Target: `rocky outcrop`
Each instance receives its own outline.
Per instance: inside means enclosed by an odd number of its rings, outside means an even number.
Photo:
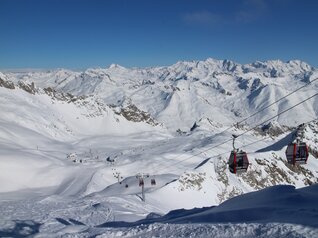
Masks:
[[[3,80],[5,79],[0,78],[0,87],[2,87],[10,89],[15,89],[14,83],[8,80]]]
[[[149,124],[154,126],[159,125],[151,116],[150,114],[146,112],[139,109],[136,105],[132,104],[128,104],[126,107],[122,107],[119,111],[115,111],[116,114],[121,115],[127,119],[128,121],[139,122],[145,122]]]

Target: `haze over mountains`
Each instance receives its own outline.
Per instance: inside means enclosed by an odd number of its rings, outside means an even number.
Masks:
[[[178,62],[172,66],[145,68],[127,68],[114,64],[106,68],[95,68],[79,72],[66,69],[4,72],[0,73],[0,177],[1,217],[8,217],[0,223],[9,231],[13,220],[31,220],[36,223],[43,222],[40,232],[47,235],[58,231],[68,235],[67,225],[72,219],[82,223],[74,224],[74,233],[112,221],[134,221],[145,217],[150,213],[161,215],[175,209],[217,205],[233,196],[280,184],[288,184],[298,187],[307,186],[318,182],[318,141],[318,96],[305,100],[318,92],[318,70],[302,61],[295,60],[287,62],[276,60],[243,65],[227,60],[216,60],[210,58],[204,61]],[[232,147],[231,142],[219,144],[231,139],[232,134],[244,134],[237,139],[236,145],[248,152],[251,164],[247,173],[233,176],[228,170],[227,160]],[[285,153],[286,145],[296,139],[296,135],[310,146],[310,156],[307,164],[294,167],[286,163]],[[137,177],[138,173],[150,174],[146,179],[146,202],[141,201]],[[150,186],[150,178],[156,178],[156,186]],[[63,209],[56,211],[57,202]],[[291,93],[291,95],[275,103],[279,99]],[[255,113],[268,106],[265,110]]]

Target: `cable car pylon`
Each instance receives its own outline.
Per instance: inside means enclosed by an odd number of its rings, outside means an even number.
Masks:
[[[150,174],[146,173],[139,173],[136,175],[136,179],[137,178],[139,183],[139,187],[141,187],[141,193],[142,197],[141,198],[144,203],[145,201],[145,188],[144,190],[145,186],[145,178],[149,178],[150,176]],[[156,181],[153,175],[153,178],[151,180],[151,186],[155,186],[156,185]]]

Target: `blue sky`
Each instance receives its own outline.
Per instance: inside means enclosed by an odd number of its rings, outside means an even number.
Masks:
[[[292,59],[300,59],[316,67],[318,66],[318,1],[313,0],[156,0],[15,0],[0,0],[0,68],[63,68],[83,69],[89,67],[105,67],[112,63],[117,63],[127,67],[140,67],[172,64],[180,60],[201,60],[210,57],[218,59],[229,59],[241,63],[248,63],[258,60],[280,59],[284,61]]]

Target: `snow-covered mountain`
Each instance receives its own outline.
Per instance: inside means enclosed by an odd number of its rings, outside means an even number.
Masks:
[[[180,129],[187,132],[195,122],[203,118],[208,118],[215,122],[220,122],[227,125],[240,120],[261,108],[272,103],[278,99],[318,77],[318,71],[306,63],[296,60],[285,63],[279,60],[253,63],[245,65],[226,60],[207,59],[203,61],[179,62],[171,66],[140,69],[136,68],[129,69],[118,65],[112,65],[107,68],[89,69],[83,72],[75,72],[63,69],[44,72],[12,73],[6,73],[6,77],[12,82],[34,82],[37,87],[43,88],[50,87],[59,92],[70,93],[75,96],[92,95],[100,97],[105,104],[121,108],[133,105],[149,114],[157,121],[173,131]],[[278,103],[252,118],[245,123],[251,124],[272,116],[313,94],[317,91],[317,81],[297,92],[291,97]],[[302,123],[308,118],[315,118],[318,112],[317,103],[317,98],[301,105],[298,109],[279,116],[277,120],[280,124],[291,126]]]
[[[179,62],[171,66],[148,68],[125,68],[115,64],[106,68],[90,69],[80,72],[62,69],[46,71],[0,72],[0,218],[0,224],[7,228],[15,220],[32,220],[34,225],[42,223],[40,231],[47,235],[57,232],[72,233],[69,220],[85,224],[85,229],[111,221],[133,221],[144,218],[150,213],[163,215],[171,210],[217,205],[237,195],[280,184],[289,184],[298,188],[318,183],[318,119],[318,96],[305,100],[318,92],[318,70],[301,61],[290,61],[286,63],[278,61],[257,62],[245,65],[226,60],[207,59],[203,61]],[[246,173],[235,175],[229,172],[227,163],[232,147],[231,138],[232,134],[242,135],[236,140],[236,146],[247,151],[251,165]],[[287,144],[294,141],[296,137],[308,143],[310,154],[308,164],[292,166],[287,163],[285,153]],[[146,201],[141,200],[138,176],[144,176]],[[151,179],[156,179],[156,186],[151,185]],[[292,94],[276,103],[279,98]]]

